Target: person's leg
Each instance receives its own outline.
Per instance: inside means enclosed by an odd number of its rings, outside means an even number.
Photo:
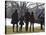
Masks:
[[[26,29],[28,32],[28,23]]]
[[[21,24],[19,30],[20,32],[21,30]]]
[[[7,32],[7,28],[5,23],[5,35]]]
[[[26,24],[26,31],[28,31],[28,21]]]
[[[14,25],[13,23],[13,33],[14,31],[15,23]]]
[[[21,24],[19,31],[23,32],[22,31],[22,26]]]
[[[26,32],[27,30],[27,23],[26,25]]]
[[[16,25],[16,32],[18,32],[18,22]]]
[[[42,24],[41,22],[41,31],[43,29]]]
[[[33,26],[33,33],[34,31],[34,23],[31,24],[33,24],[32,28]]]
[[[31,31],[31,22],[30,24],[30,33]]]
[[[20,29],[22,33],[22,24],[20,28]]]

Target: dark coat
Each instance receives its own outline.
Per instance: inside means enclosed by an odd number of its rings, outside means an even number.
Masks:
[[[12,14],[12,19],[11,23],[13,24],[17,24],[18,22],[18,14],[16,9],[15,13]]]
[[[42,16],[38,18],[40,19],[40,21],[39,19],[40,23],[44,24],[44,17]]]
[[[18,24],[23,25],[24,25],[24,21],[23,23],[24,18],[22,16],[20,19],[20,23]]]
[[[25,12],[24,19],[27,24],[29,22],[29,18],[30,14],[29,12]]]
[[[35,17],[34,19],[33,11],[32,14],[30,16],[30,22],[33,23],[35,22]]]

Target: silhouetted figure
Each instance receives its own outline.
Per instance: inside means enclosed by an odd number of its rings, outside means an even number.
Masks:
[[[29,20],[30,12],[29,14],[28,9],[26,13],[25,11],[24,19],[26,24],[26,31],[28,31],[28,28]]]
[[[42,25],[44,24],[44,17],[42,16],[39,17],[40,21],[39,19],[41,26],[41,31],[43,29]]]
[[[33,33],[34,31],[34,24],[35,20],[33,12],[32,12],[30,16],[30,23],[31,21],[30,28],[30,32],[31,30],[31,23],[33,26]]]
[[[19,25],[20,23],[21,27],[20,25],[20,30],[22,33],[22,26],[24,25],[23,20],[24,20],[23,16],[21,16],[20,21]]]
[[[16,9],[15,11],[12,15],[12,19],[11,23],[13,24],[13,33],[14,31],[15,23],[17,25],[16,28],[17,33],[18,31],[18,14]]]
[[[45,25],[44,20],[44,16],[45,18],[44,14],[45,16],[44,11],[46,9],[42,9],[41,13],[38,15],[38,18],[41,25],[41,31],[43,29],[42,25]]]

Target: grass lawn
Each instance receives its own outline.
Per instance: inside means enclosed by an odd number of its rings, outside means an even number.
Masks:
[[[13,32],[12,26],[5,26],[7,27],[6,32],[7,30],[6,34],[12,34],[21,33],[33,33],[33,30],[31,26],[31,32],[30,31],[28,27],[28,32],[26,32],[24,26],[22,29],[23,32],[18,31],[20,32],[16,32],[16,27],[14,30],[15,32]],[[34,28],[34,32],[44,32],[44,28],[43,30],[40,29],[40,25],[39,27]]]

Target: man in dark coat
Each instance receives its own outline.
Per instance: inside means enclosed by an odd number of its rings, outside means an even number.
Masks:
[[[43,29],[42,25],[44,25],[44,16],[41,16],[40,15],[39,20],[41,24],[41,31]]]
[[[23,16],[21,16],[20,19],[20,23],[18,23],[22,26],[20,26],[20,30],[22,33],[22,27],[24,24],[23,20],[24,20]]]
[[[44,21],[45,19],[44,20],[45,17],[44,10],[46,9],[42,9],[41,13],[38,15],[38,18],[41,25],[41,31],[43,29],[42,25],[46,26],[45,25]]]
[[[30,28],[30,32],[31,30],[31,24],[33,24],[33,32],[34,30],[34,25],[35,19],[33,13],[33,11],[30,16],[30,23],[31,21]]]
[[[17,33],[18,31],[18,14],[16,9],[15,11],[12,15],[12,19],[11,23],[13,24],[13,33],[14,31],[15,23],[17,25],[16,28]]]
[[[26,24],[26,31],[28,31],[28,28],[29,20],[30,12],[29,14],[28,9],[26,13],[25,11],[24,19]]]

